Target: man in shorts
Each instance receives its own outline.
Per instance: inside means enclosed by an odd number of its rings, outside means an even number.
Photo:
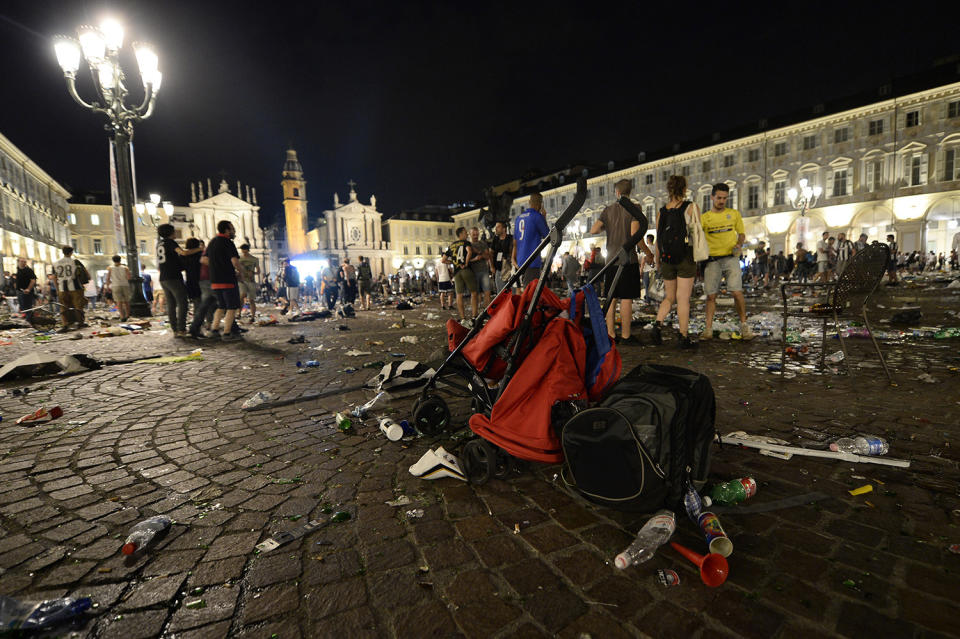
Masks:
[[[357,294],[357,277],[356,268],[350,262],[349,258],[345,256],[343,265],[341,266],[342,280],[344,284],[342,297],[345,304],[353,304]]]
[[[616,342],[637,345],[641,342],[638,337],[631,335],[632,307],[632,300],[643,296],[642,281],[637,250],[631,250],[627,256],[627,262],[617,283],[616,290],[610,289],[617,269],[611,267],[606,273],[605,289],[608,297],[620,300],[621,336]],[[607,256],[612,260],[629,238],[640,229],[640,222],[635,220],[619,202],[615,201],[604,209],[598,219],[590,230],[590,234],[597,234],[602,230],[606,230],[607,242]],[[632,188],[631,180],[623,179],[614,184],[616,200],[630,195]],[[606,317],[608,335],[615,336],[615,320],[616,304],[611,304]],[[637,246],[651,261],[655,258],[644,242]]]
[[[285,287],[286,287],[288,306],[284,308],[281,314],[285,314],[287,310],[291,310],[295,304],[297,308],[296,313],[299,314],[302,310],[299,303],[300,291],[300,275],[298,269],[290,262],[289,258],[285,258],[283,264],[281,276]]]
[[[504,287],[512,274],[512,266],[510,260],[513,253],[513,237],[506,232],[506,225],[502,220],[495,223],[494,236],[491,245],[492,254],[493,258],[492,263],[494,271],[494,281],[496,292],[499,293]]]
[[[465,227],[459,227],[456,231],[457,240],[451,244],[446,254],[454,266],[454,275],[455,295],[458,312],[462,323],[466,323],[467,319],[464,310],[463,295],[469,292],[471,298],[472,318],[478,314],[478,294],[476,278],[469,265],[474,256],[471,244],[467,239],[467,233]]]
[[[538,247],[540,243],[550,232],[543,211],[543,197],[538,191],[530,195],[528,208],[518,215],[515,221],[514,244],[513,249],[512,262],[515,269],[524,263]],[[538,253],[522,275],[521,285],[525,286],[530,282],[540,277],[542,265],[542,257]]]
[[[729,194],[729,186],[724,183],[716,183],[711,190],[712,208],[701,214],[701,224],[707,240],[709,255],[704,271],[704,288],[707,295],[705,328],[700,341],[712,339],[712,324],[716,308],[716,298],[720,288],[721,279],[725,277],[727,290],[732,294],[741,323],[741,337],[745,340],[752,340],[755,336],[747,324],[745,300],[742,290],[742,281],[739,258],[745,238],[744,226],[739,211],[726,207]]]
[[[253,324],[256,318],[256,301],[257,291],[256,276],[260,273],[259,262],[256,257],[252,256],[249,251],[250,245],[245,243],[240,246],[241,254],[239,260],[242,276],[239,283],[241,299],[246,298],[250,308],[250,323]]]
[[[332,266],[328,265],[323,270],[321,276],[323,283],[323,293],[327,310],[334,311],[339,294],[339,288],[336,271]]]
[[[453,289],[453,284],[451,280],[451,273],[450,266],[452,262],[450,258],[446,253],[436,260],[435,266],[437,273],[438,286],[441,310],[453,309],[453,301],[450,296]]]
[[[201,262],[207,264],[210,274],[211,288],[217,300],[217,307],[212,324],[213,331],[218,333],[221,319],[225,324],[220,339],[227,342],[241,340],[240,336],[231,330],[241,305],[238,283],[238,275],[241,275],[239,257],[233,238],[235,237],[235,229],[231,222],[222,219],[217,226],[218,234],[212,239]]]
[[[822,239],[817,244],[817,256],[816,260],[817,268],[817,273],[813,280],[816,282],[829,280],[830,268],[830,258],[829,235],[828,231],[822,232]]]
[[[470,263],[470,267],[474,274],[477,284],[478,291],[483,293],[485,307],[489,305],[493,286],[491,275],[491,268],[490,264],[491,260],[490,249],[486,240],[481,238],[479,227],[473,227],[470,232],[470,238],[473,257]]]
[[[755,284],[757,287],[762,286],[767,287],[769,284],[769,255],[764,242],[760,240],[756,249],[754,258]]]
[[[79,282],[77,277],[81,263],[73,257],[73,248],[65,245],[62,249],[63,257],[54,263],[53,267],[56,280],[63,325],[61,331],[66,332],[75,323],[77,327],[84,327],[84,309],[86,305],[83,287]]]

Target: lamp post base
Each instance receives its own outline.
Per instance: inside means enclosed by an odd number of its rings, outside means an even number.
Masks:
[[[143,280],[141,276],[129,279],[131,287],[130,314],[133,317],[152,317],[150,305],[144,296],[143,291]]]

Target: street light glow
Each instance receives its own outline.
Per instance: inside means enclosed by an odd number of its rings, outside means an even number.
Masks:
[[[106,49],[113,51],[119,50],[122,46],[124,35],[124,30],[119,21],[108,17],[101,22],[100,28]]]
[[[134,48],[139,70],[143,78],[151,76],[158,71],[158,57],[151,45],[143,43],[134,43]]]
[[[75,40],[65,36],[55,36],[54,41],[54,50],[59,64],[65,75],[74,76],[79,68],[81,55],[80,44]]]
[[[90,62],[94,64],[105,58],[106,50],[106,45],[103,37],[100,31],[95,27],[88,25],[84,25],[78,28],[78,36],[80,44],[84,57]]]

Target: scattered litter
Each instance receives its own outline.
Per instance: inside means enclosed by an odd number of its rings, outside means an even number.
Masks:
[[[949,552],[950,552],[954,554],[960,554],[960,544],[953,544],[948,547]]]
[[[441,317],[437,314],[431,312],[427,312],[424,317],[424,319],[429,320],[435,320],[440,318]]]
[[[409,336],[402,336],[400,339],[400,343],[418,344],[418,336],[407,335]]]
[[[843,351],[837,351],[825,357],[825,361],[832,363],[839,363],[843,361],[844,355]]]
[[[143,363],[162,364],[177,363],[189,361],[203,361],[202,349],[196,349],[188,355],[184,356],[168,356],[137,360],[135,363]]]
[[[131,555],[137,552],[153,542],[155,538],[164,536],[170,528],[172,524],[171,518],[165,515],[157,515],[137,523],[130,530],[121,551],[123,555]]]
[[[184,607],[188,609],[201,609],[206,607],[206,602],[202,599],[195,599],[197,600],[188,601],[184,603]]]
[[[411,504],[412,500],[405,495],[403,495],[394,500],[386,501],[385,503],[390,506],[395,507],[403,506]]]
[[[78,615],[91,608],[92,602],[90,598],[78,598],[67,597],[37,602],[21,602],[11,597],[0,595],[0,630],[6,631],[11,630],[35,630],[53,627]]]
[[[916,378],[920,381],[931,384],[937,383],[940,381],[934,377],[927,373],[922,373]]]
[[[259,391],[242,404],[242,409],[247,410],[251,409],[273,400],[274,396],[270,393],[266,391]]]
[[[371,355],[372,353],[368,351],[363,351],[352,349],[345,353],[345,355],[353,357]]]
[[[362,405],[356,407],[351,414],[356,417],[363,419],[374,406],[378,404],[388,404],[393,399],[385,390],[378,393],[371,399]]]
[[[664,586],[676,586],[680,585],[680,577],[675,571],[667,569],[658,569],[656,573],[658,581]]]
[[[379,420],[379,428],[384,435],[391,441],[398,441],[403,438],[405,432],[402,426],[388,417],[384,417]]]
[[[515,533],[513,534],[519,534],[520,532],[520,525],[519,523],[515,523],[513,532]]]
[[[414,509],[406,511],[405,515],[409,518],[422,518],[424,515],[424,509]]]
[[[435,370],[413,360],[406,360],[401,362],[392,362],[385,365],[377,376],[367,381],[367,386],[376,388],[378,390],[391,390],[411,386],[419,386],[427,383],[435,375]]]
[[[788,452],[796,455],[829,458],[858,463],[870,463],[905,468],[910,467],[910,461],[906,460],[860,455],[836,451],[810,449],[797,446],[786,446],[775,444],[760,443],[741,437],[742,431],[729,433],[717,439],[723,443],[737,445],[749,448],[764,449],[781,452]]]
[[[352,330],[346,325],[338,325],[337,328],[338,331],[347,331]]]
[[[429,450],[414,464],[409,467],[409,472],[416,477],[430,480],[448,477],[467,481],[457,458],[444,450],[442,446],[435,450]]]
[[[848,491],[851,496],[856,496],[872,492],[873,488],[872,484],[867,484],[852,490]]]
[[[86,355],[51,355],[36,353],[31,353],[18,358],[0,368],[0,380],[9,380],[52,375],[60,373],[69,374],[92,370],[101,368],[101,362]]]
[[[374,346],[383,346],[385,342],[378,340],[367,340],[367,345]]]
[[[334,519],[332,517],[325,521],[317,520],[312,520],[301,526],[290,531],[276,533],[273,537],[257,545],[255,549],[262,553],[268,552],[324,526]]]
[[[17,419],[16,424],[27,424],[32,425],[42,423],[46,423],[63,416],[63,411],[60,406],[56,406],[47,411],[43,406],[33,413],[21,417]]]
[[[350,432],[353,428],[351,420],[342,413],[336,413],[334,417],[337,428],[341,431],[345,433]]]
[[[292,344],[302,344],[307,342],[305,335],[301,335],[296,336],[290,338],[287,343]]]
[[[304,362],[298,361],[296,363],[297,368],[307,367],[311,368],[314,367],[319,367],[320,364],[318,360],[308,360]]]

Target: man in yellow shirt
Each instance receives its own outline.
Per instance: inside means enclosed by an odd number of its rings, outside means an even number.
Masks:
[[[713,208],[701,214],[701,224],[705,234],[709,250],[709,257],[704,270],[704,285],[707,298],[705,328],[700,340],[708,340],[713,338],[712,325],[716,307],[716,297],[720,288],[721,278],[725,277],[727,290],[732,294],[741,323],[741,336],[745,341],[755,337],[747,324],[747,319],[741,277],[739,258],[745,238],[744,226],[739,211],[726,207],[729,194],[729,186],[724,183],[718,183],[713,186],[711,196]]]

